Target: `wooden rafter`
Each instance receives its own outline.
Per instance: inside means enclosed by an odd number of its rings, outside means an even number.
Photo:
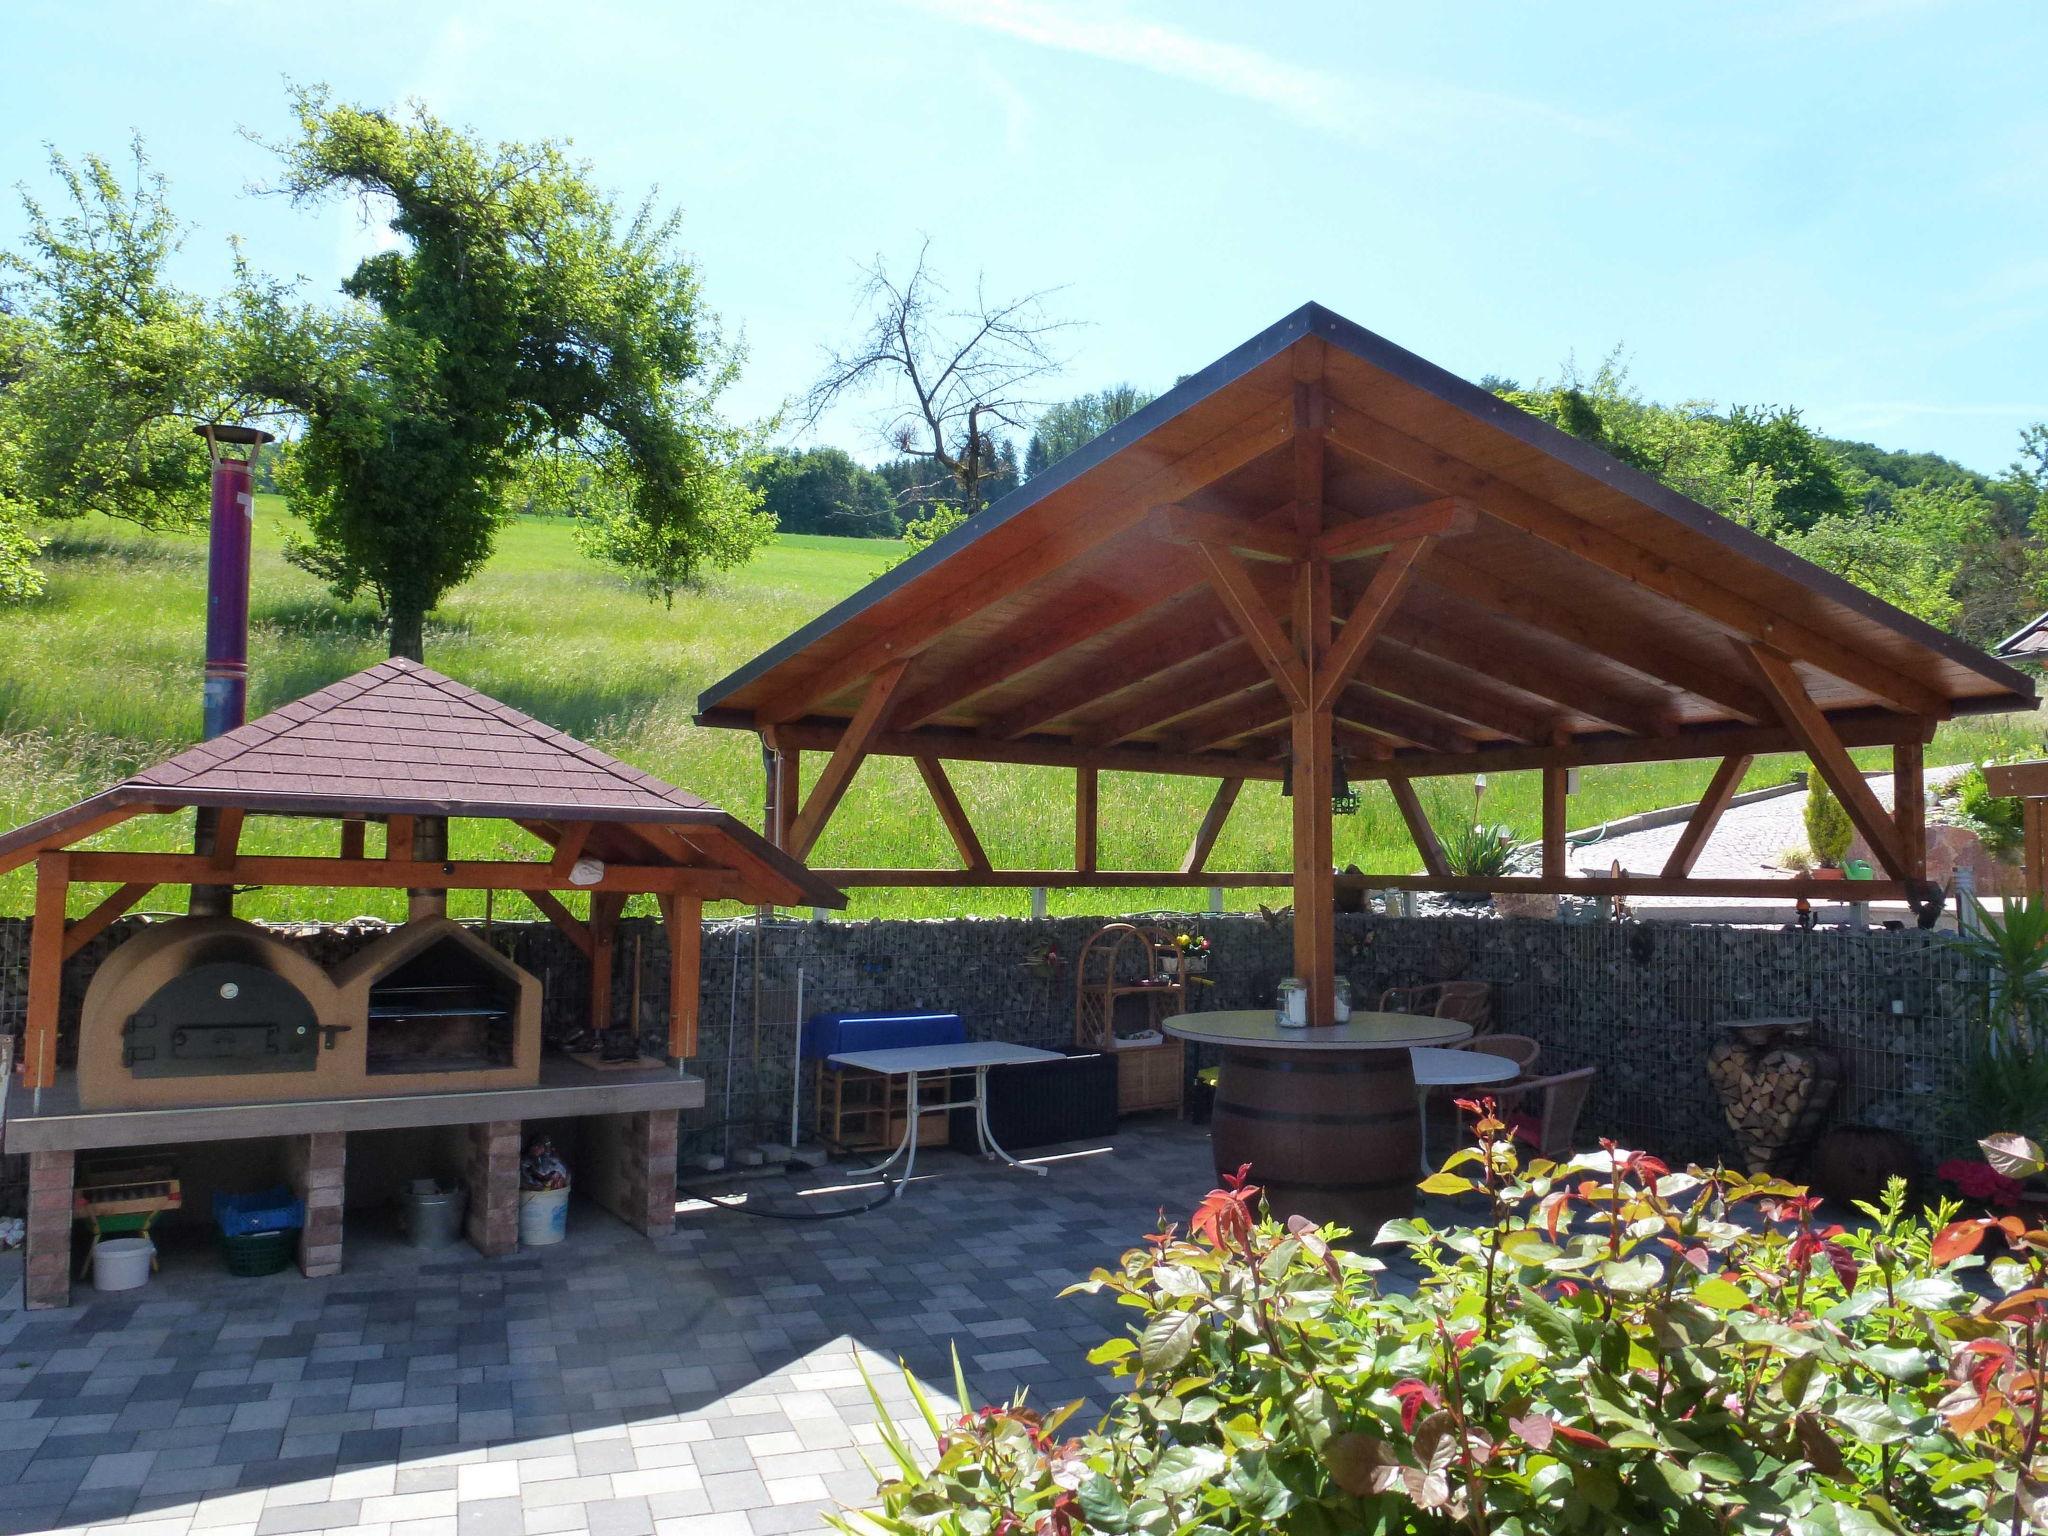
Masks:
[[[1572,714],[1588,717],[1645,737],[1671,737],[1675,728],[1666,694],[1653,701],[1619,692],[1609,681],[1591,677],[1564,656],[1538,652],[1516,644],[1513,637],[1477,624],[1436,622],[1402,610],[1389,619],[1386,633],[1406,645],[1462,667],[1470,668]]]
[[[226,807],[219,810],[215,820],[212,844],[207,856],[217,870],[231,867],[237,855],[246,811],[239,807]]]
[[[1244,563],[1226,548],[1205,544],[1197,547],[1219,599],[1292,706],[1308,707],[1309,677],[1292,644]]]
[[[1677,879],[1689,876],[1712,833],[1738,790],[1755,758],[1745,753],[1725,757],[1718,766],[1661,870],[1665,878]]]
[[[1088,747],[1109,747],[1176,721],[1216,704],[1233,699],[1270,680],[1266,667],[1237,640],[1229,646],[1208,654],[1196,675],[1187,679],[1163,678],[1110,713],[1094,718],[1076,721],[1075,743]]]
[[[1596,609],[1554,600],[1492,573],[1446,558],[1434,553],[1419,578],[1428,585],[1631,670],[1657,684],[1677,687],[1717,705],[1751,724],[1774,718],[1768,699],[1744,677],[1663,644],[1640,625],[1623,622]]]
[[[1450,875],[1449,864],[1438,838],[1421,804],[1411,779],[1396,776],[1386,780],[1390,792],[1429,875],[1441,877]]]
[[[1945,696],[1757,601],[1595,525],[1355,409],[1333,404],[1329,440],[1337,450],[1388,468],[1446,494],[1468,497],[1485,515],[1602,568],[1650,592],[1689,607],[1747,641],[1766,643],[1912,713],[1939,720],[1951,712]]]
[[[815,844],[884,723],[890,703],[908,663],[899,661],[883,667],[870,681],[857,710],[812,789],[792,827],[786,852],[798,860],[804,859]]]
[[[1345,561],[1384,551],[1411,540],[1462,534],[1476,526],[1477,516],[1470,504],[1459,498],[1441,498],[1409,507],[1356,517],[1328,529],[1314,541],[1313,554],[1330,561]]]
[[[1219,780],[1217,789],[1194,836],[1180,870],[1184,874],[1198,874],[1203,870],[1226,823],[1243,784],[1242,778],[1231,777]]]
[[[1837,798],[1888,874],[1895,879],[1921,878],[1925,868],[1908,868],[1895,824],[1855,765],[1839,735],[1822,710],[1814,703],[1789,657],[1764,645],[1750,645],[1739,648],[1750,660],[1764,689],[1772,696],[1784,725],[1799,741],[1818,772]]]
[[[969,869],[988,869],[989,861],[972,824],[940,760],[927,754],[914,760],[942,821],[965,867]]]
[[[1153,506],[1180,501],[1282,444],[1291,430],[1291,415],[1286,401],[1259,409],[1194,450],[1127,487],[1086,518],[1066,522],[1050,534],[982,568],[948,592],[921,604],[916,612],[815,673],[765,699],[756,712],[758,719],[774,723],[796,718],[883,667],[913,657],[949,629],[1081,557],[1143,518]]]
[[[987,719],[981,733],[996,740],[1016,740],[1053,722],[1085,712],[1131,689],[1145,685],[1163,671],[1217,654],[1221,648],[1242,644],[1240,634],[1204,582],[1200,606],[1190,613],[1178,604],[1141,628],[1107,656],[1086,658],[1084,665],[1049,676],[1032,696]]]
[[[536,889],[524,893],[534,906],[568,937],[577,949],[588,958],[593,954],[593,940],[588,926],[574,915],[556,895],[544,889]]]
[[[1399,602],[1417,566],[1433,541],[1427,536],[1396,544],[1382,559],[1366,589],[1342,625],[1325,661],[1316,668],[1312,705],[1316,708],[1329,708],[1354,675]]]
[[[1462,753],[1476,750],[1478,744],[1452,722],[1446,721],[1427,708],[1399,699],[1387,697],[1355,681],[1338,694],[1334,707],[1337,717],[1406,743],[1437,753]]]
[[[68,926],[63,943],[63,958],[67,961],[80,952],[115,921],[133,908],[155,887],[149,883],[138,881],[123,884],[97,904],[91,911]]]
[[[1295,513],[1291,504],[1284,512],[1287,524],[1270,517],[1249,520],[1227,517],[1176,505],[1156,507],[1151,514],[1151,530],[1166,543],[1190,546],[1213,545],[1244,554],[1287,563],[1305,559],[1309,551],[1307,542],[1290,525]]]
[[[550,867],[557,874],[566,876],[581,857],[592,831],[592,824],[588,822],[575,822],[562,827],[558,838],[553,841],[553,856],[550,861]]]

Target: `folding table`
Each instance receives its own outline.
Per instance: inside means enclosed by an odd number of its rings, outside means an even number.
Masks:
[[[912,1177],[918,1144],[919,1118],[924,1111],[973,1108],[977,1137],[984,1156],[994,1155],[1006,1163],[1045,1177],[1048,1170],[1018,1162],[992,1138],[987,1119],[986,1082],[989,1067],[1061,1059],[1058,1052],[1000,1042],[962,1042],[835,1053],[826,1059],[834,1066],[907,1079],[906,1131],[895,1150],[882,1162],[857,1172],[862,1175],[883,1173],[901,1158],[905,1160],[902,1179],[890,1196],[897,1199]],[[970,1098],[920,1106],[919,1076],[955,1074],[968,1071],[974,1073],[974,1089]]]

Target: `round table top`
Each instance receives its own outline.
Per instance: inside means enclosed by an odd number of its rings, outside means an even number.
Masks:
[[[1226,1010],[1170,1016],[1161,1025],[1167,1033],[1196,1043],[1280,1051],[1355,1051],[1455,1044],[1472,1037],[1470,1024],[1423,1015],[1354,1011],[1345,1025],[1298,1028],[1279,1026],[1271,1009],[1257,1010]]]
[[[1505,1081],[1520,1075],[1520,1065],[1512,1059],[1475,1050],[1457,1050],[1416,1046],[1410,1050],[1414,1079],[1422,1087],[1475,1085]]]

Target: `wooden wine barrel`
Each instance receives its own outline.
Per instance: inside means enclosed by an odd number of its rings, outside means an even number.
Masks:
[[[1357,1246],[1370,1245],[1383,1222],[1412,1214],[1420,1153],[1418,1099],[1408,1050],[1398,1048],[1355,1051],[1225,1050],[1211,1120],[1212,1147],[1219,1175],[1251,1164],[1251,1180],[1263,1189],[1273,1212],[1281,1221],[1294,1214],[1350,1228]]]

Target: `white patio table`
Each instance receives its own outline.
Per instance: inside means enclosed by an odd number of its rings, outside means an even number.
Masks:
[[[890,1048],[833,1054],[827,1059],[832,1065],[907,1079],[906,1130],[896,1149],[881,1163],[857,1171],[857,1176],[883,1173],[901,1158],[905,1160],[902,1178],[890,1195],[898,1199],[911,1180],[918,1144],[919,1122],[923,1113],[958,1108],[973,1108],[977,1137],[984,1156],[994,1155],[1009,1165],[1046,1177],[1047,1169],[1020,1163],[994,1140],[987,1121],[986,1078],[989,1067],[1061,1059],[1059,1052],[999,1042],[971,1042]],[[936,1104],[919,1104],[919,1077],[967,1072],[975,1074],[972,1097]]]
[[[1411,1046],[1410,1053],[1414,1079],[1418,1089],[1422,1170],[1425,1176],[1432,1172],[1427,1143],[1427,1099],[1430,1088],[1480,1085],[1510,1080],[1520,1074],[1521,1066],[1510,1058],[1475,1051]]]

